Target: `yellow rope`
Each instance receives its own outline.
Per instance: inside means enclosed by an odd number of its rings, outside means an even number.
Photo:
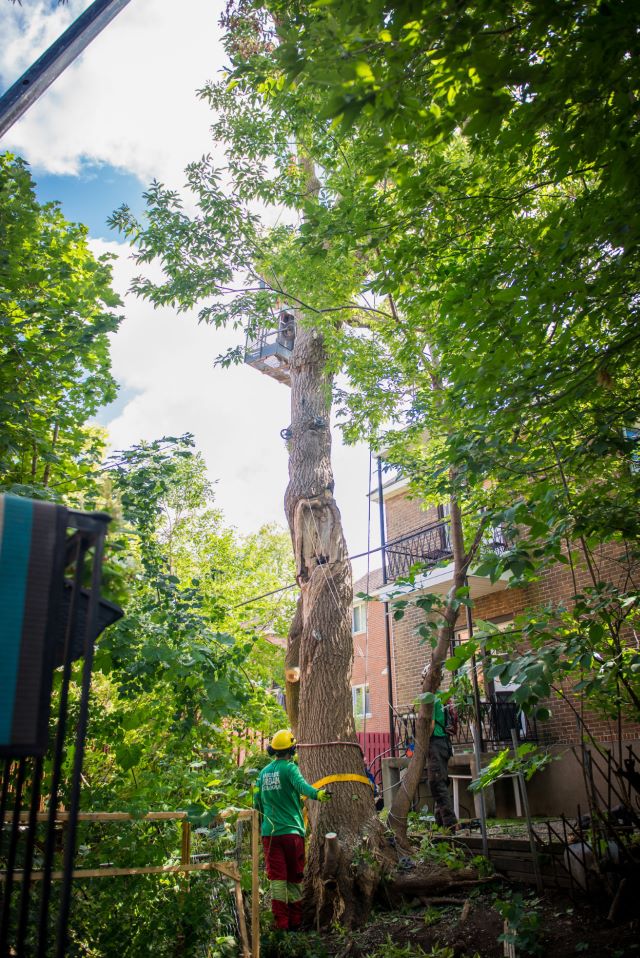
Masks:
[[[328,775],[313,783],[313,787],[319,789],[328,784],[336,782],[351,781],[363,783],[368,785],[374,790],[374,785],[369,778],[363,775],[343,773]],[[306,804],[303,808],[303,815],[305,827],[309,824]],[[306,796],[302,796],[303,799],[306,803]]]
[[[373,790],[374,786],[369,778],[363,775],[343,773],[326,776],[314,783],[313,782],[313,787],[319,789],[326,785],[334,782],[351,781],[360,782],[369,785]]]

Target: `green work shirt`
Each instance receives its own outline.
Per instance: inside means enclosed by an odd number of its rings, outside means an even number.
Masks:
[[[278,758],[264,768],[259,774],[254,795],[254,805],[262,814],[261,835],[266,836],[274,836],[292,834],[306,835],[302,812],[301,795],[317,800],[318,790],[306,781],[293,761]]]
[[[434,728],[432,734],[433,737],[446,737],[444,709],[441,701],[439,697],[436,697],[433,704],[433,710],[432,717],[434,721]]]

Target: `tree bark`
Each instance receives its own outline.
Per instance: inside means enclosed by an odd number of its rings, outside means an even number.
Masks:
[[[495,876],[480,878],[475,867],[468,866],[455,870],[442,866],[431,865],[418,865],[412,872],[396,875],[390,883],[386,886],[385,890],[390,903],[396,905],[408,897],[431,896],[447,891],[452,891],[495,881]]]
[[[298,323],[290,369],[291,379],[292,436],[289,442],[289,482],[285,497],[285,508],[292,538],[300,596],[289,637],[286,665],[289,718],[299,743],[300,769],[311,784],[333,773],[365,775],[364,762],[355,734],[350,683],[353,654],[351,611],[353,596],[351,571],[341,520],[333,494],[330,423],[331,383],[324,372],[326,355],[321,334]],[[350,927],[365,918],[380,874],[374,863],[382,844],[382,830],[376,815],[371,787],[361,782],[350,781],[331,784],[332,800],[328,804],[307,803],[311,828],[305,884],[306,919],[323,926],[337,920]],[[339,850],[332,843],[332,856],[339,856],[340,868],[328,879],[323,876],[326,833],[336,832]],[[368,847],[371,854],[354,863],[354,852]]]

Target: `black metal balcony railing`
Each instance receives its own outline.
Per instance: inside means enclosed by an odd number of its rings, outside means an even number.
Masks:
[[[408,574],[411,567],[419,563],[430,568],[444,560],[452,558],[452,550],[450,536],[450,526],[448,518],[429,525],[409,535],[387,542],[385,552],[386,556],[388,579],[393,580]]]
[[[482,746],[484,751],[498,751],[512,744],[511,730],[515,728],[519,742],[538,742],[539,738],[536,721],[529,719],[515,703],[500,701],[480,702],[480,713],[482,737]],[[406,709],[395,713],[395,736],[398,749],[402,754],[415,738],[415,729],[416,715],[414,711]],[[459,718],[457,733],[451,737],[452,745],[461,749],[473,746],[473,734],[474,718],[470,713]]]
[[[453,558],[450,531],[450,520],[446,518],[407,535],[387,542],[385,550],[388,577],[391,581],[408,575],[411,567],[420,564],[427,571],[440,563]],[[490,527],[483,538],[483,547],[499,554],[506,550],[508,546],[503,530],[497,527]]]

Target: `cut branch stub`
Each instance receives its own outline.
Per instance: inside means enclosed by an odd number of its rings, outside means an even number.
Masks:
[[[337,833],[333,832],[329,832],[325,834],[323,857],[322,877],[325,882],[334,879],[340,866],[341,855],[341,851]]]

